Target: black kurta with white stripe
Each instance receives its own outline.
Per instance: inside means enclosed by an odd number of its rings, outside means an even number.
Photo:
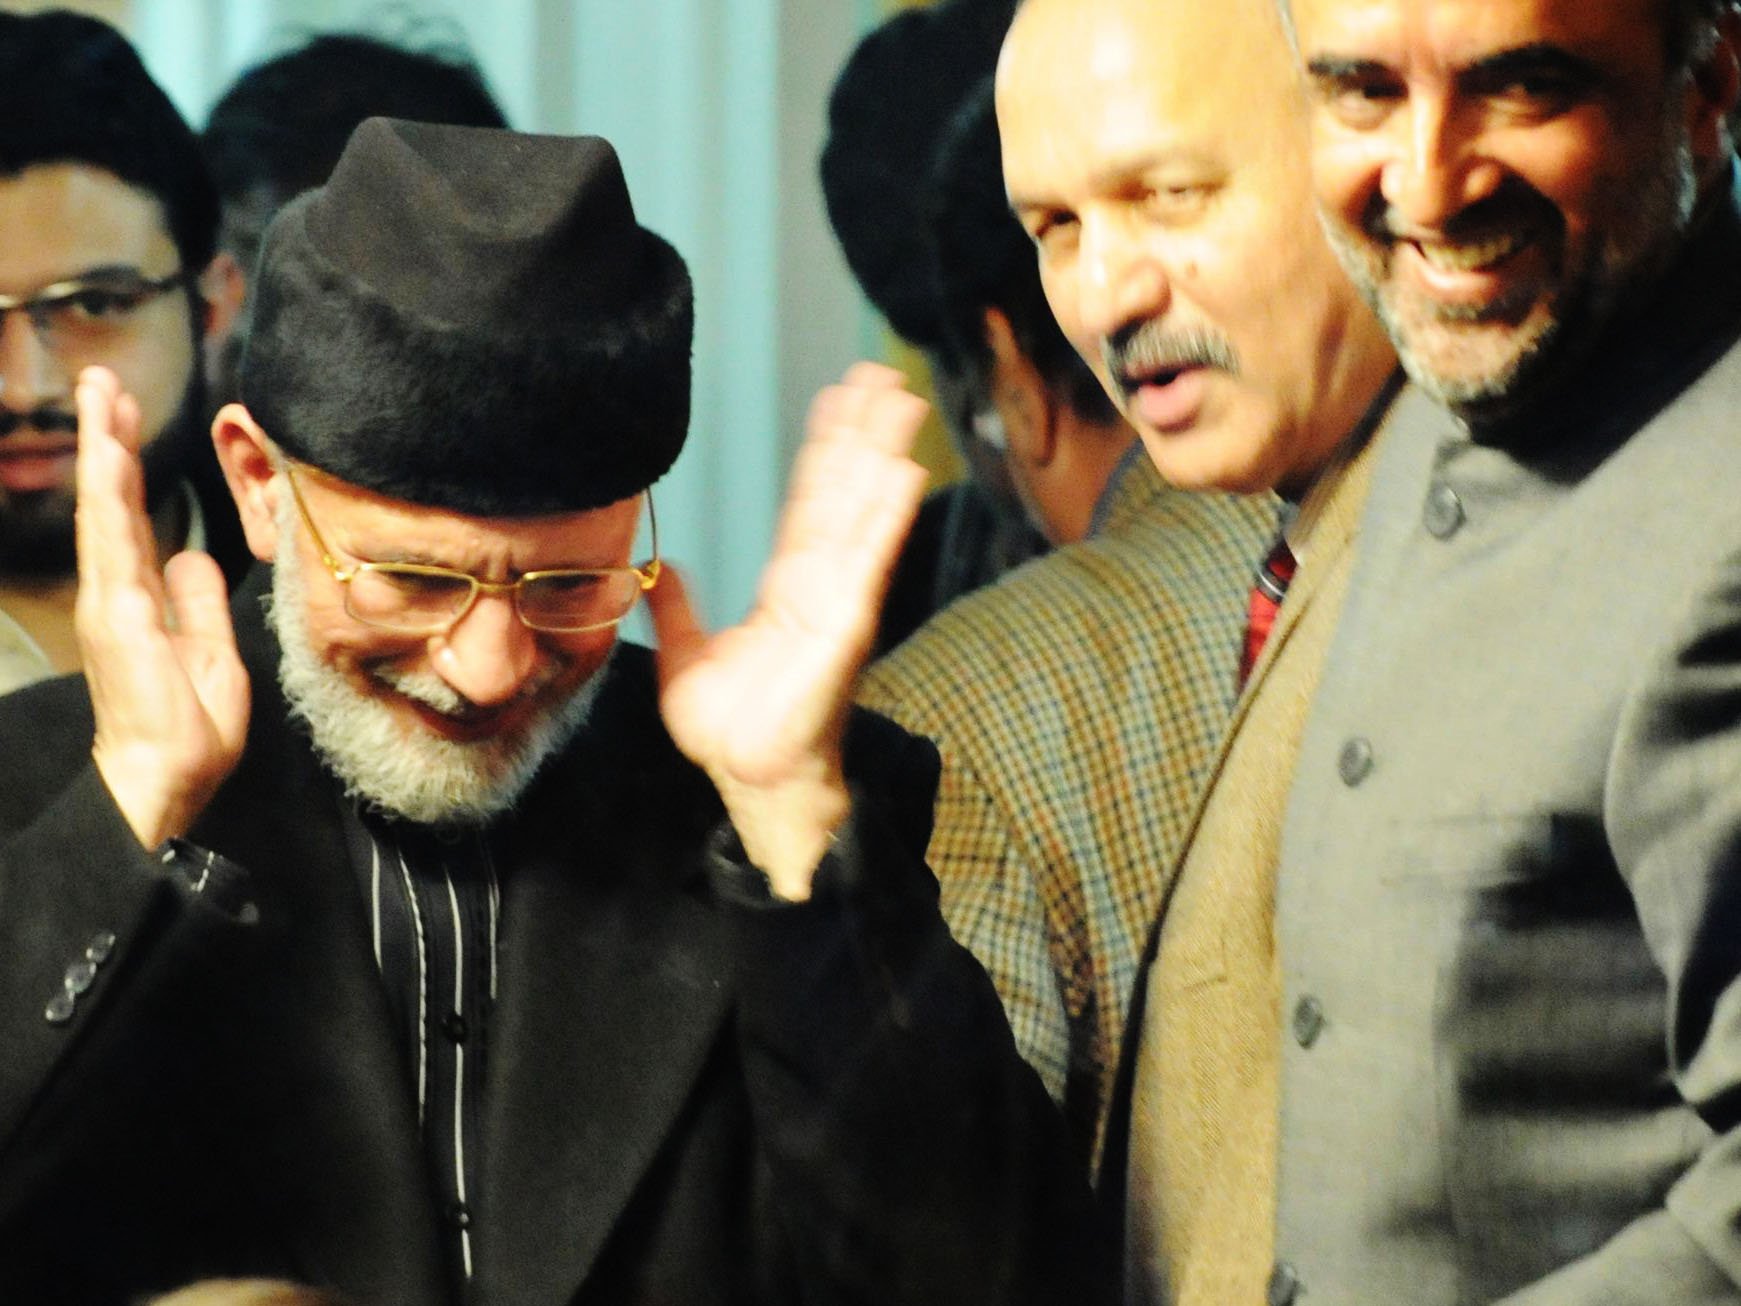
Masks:
[[[474,1213],[482,1160],[483,1090],[489,1054],[489,1031],[497,989],[501,887],[486,833],[429,829],[390,821],[351,809],[346,823],[352,862],[359,873],[373,946],[414,1091],[432,1191],[448,1230],[452,1273],[462,1299],[474,1265]]]

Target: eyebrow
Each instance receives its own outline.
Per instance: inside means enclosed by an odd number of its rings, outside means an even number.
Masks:
[[[1220,162],[1204,150],[1179,142],[1111,159],[1092,170],[1083,181],[1090,193],[1098,195],[1117,194],[1139,190],[1156,170],[1179,163],[1206,169],[1218,169]],[[1017,215],[1039,211],[1071,211],[1076,206],[1042,195],[1024,195],[1009,190],[1006,195],[1011,211]]]
[[[119,263],[109,263],[86,268],[66,276],[57,278],[55,284],[95,282],[134,282],[157,279],[149,277],[137,264]]]
[[[1457,81],[1476,92],[1500,89],[1521,80],[1545,75],[1555,78],[1571,87],[1583,87],[1595,84],[1599,79],[1598,71],[1586,60],[1557,45],[1546,43],[1536,43],[1499,52],[1458,71]]]
[[[425,550],[415,546],[407,546],[391,540],[385,541],[377,548],[357,548],[355,538],[334,541],[330,535],[325,537],[335,552],[345,555],[352,561],[369,565],[399,566],[404,565],[424,567],[487,578],[473,569],[458,565],[451,559],[439,558]],[[520,572],[511,570],[507,580],[517,579]],[[339,534],[342,528],[335,528],[331,534]]]
[[[1346,81],[1381,76],[1397,76],[1395,70],[1380,60],[1330,55],[1319,55],[1311,58],[1306,66],[1308,74],[1312,79],[1320,81]]]
[[[336,543],[336,551],[345,554],[353,561],[381,565],[408,565],[429,567],[474,576],[482,581],[492,579],[485,572],[474,567],[459,565],[450,558],[438,557],[420,548],[402,545],[392,541],[384,542],[380,548],[364,552],[352,547],[355,540]],[[558,563],[546,563],[529,567],[507,567],[505,580],[513,581],[530,572],[570,571],[583,572],[618,569],[624,564],[607,559],[589,562],[568,560]],[[335,543],[328,537],[328,544]]]
[[[1529,78],[1550,75],[1574,87],[1594,85],[1600,78],[1593,64],[1556,44],[1539,42],[1497,52],[1456,71],[1455,79],[1460,89],[1480,93],[1497,90]],[[1404,75],[1383,60],[1326,54],[1312,57],[1306,64],[1308,75],[1315,81],[1335,83],[1383,78],[1400,79]]]

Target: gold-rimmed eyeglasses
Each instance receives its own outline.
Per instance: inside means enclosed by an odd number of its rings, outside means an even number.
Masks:
[[[15,310],[24,313],[45,348],[77,348],[104,344],[130,323],[137,312],[147,304],[187,282],[186,270],[178,270],[160,278],[150,278],[128,268],[94,272],[52,284],[26,296],[0,295],[0,316]]]
[[[644,592],[655,587],[662,568],[658,552],[657,524],[650,490],[646,493],[653,557],[647,562],[631,567],[534,570],[509,581],[487,581],[465,572],[424,564],[357,561],[347,567],[334,559],[301,494],[293,467],[287,462],[282,464],[297,509],[330,574],[343,590],[346,613],[363,624],[404,634],[439,634],[449,629],[468,613],[481,593],[512,594],[515,613],[527,628],[546,633],[569,634],[610,628],[626,617]]]

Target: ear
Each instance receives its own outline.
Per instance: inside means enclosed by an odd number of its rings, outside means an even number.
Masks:
[[[993,356],[991,398],[1003,422],[1008,455],[1036,468],[1051,464],[1058,451],[1057,426],[1052,397],[1039,372],[1017,342],[1009,318],[998,308],[983,309],[984,334]]]
[[[1727,157],[1733,147],[1734,137],[1730,117],[1741,97],[1741,12],[1732,4],[1725,4],[1715,23],[1715,40],[1708,55],[1693,66],[1688,91],[1688,137],[1695,158],[1704,161]]]
[[[259,561],[270,562],[274,558],[278,542],[276,510],[278,488],[269,439],[244,406],[233,402],[220,409],[213,421],[212,436],[216,456],[236,505],[249,549]]]
[[[201,300],[205,300],[205,321],[200,328],[200,361],[205,368],[205,380],[212,385],[222,385],[226,374],[225,354],[240,323],[240,314],[247,296],[247,277],[233,255],[219,251],[198,278]],[[230,399],[231,395],[218,395],[219,399]]]
[[[197,277],[197,288],[205,306],[205,317],[202,333],[208,364],[217,357],[235,329],[246,297],[246,275],[236,258],[228,252],[219,251]]]

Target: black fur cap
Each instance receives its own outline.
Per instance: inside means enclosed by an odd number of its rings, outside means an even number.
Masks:
[[[628,497],[654,483],[673,464],[688,430],[693,312],[691,283],[684,261],[666,241],[637,224],[616,153],[600,138],[547,136],[373,118],[358,126],[328,184],[287,204],[266,231],[254,287],[254,320],[239,376],[243,404],[284,451],[345,481],[396,499],[483,516],[523,516],[590,509]]]

